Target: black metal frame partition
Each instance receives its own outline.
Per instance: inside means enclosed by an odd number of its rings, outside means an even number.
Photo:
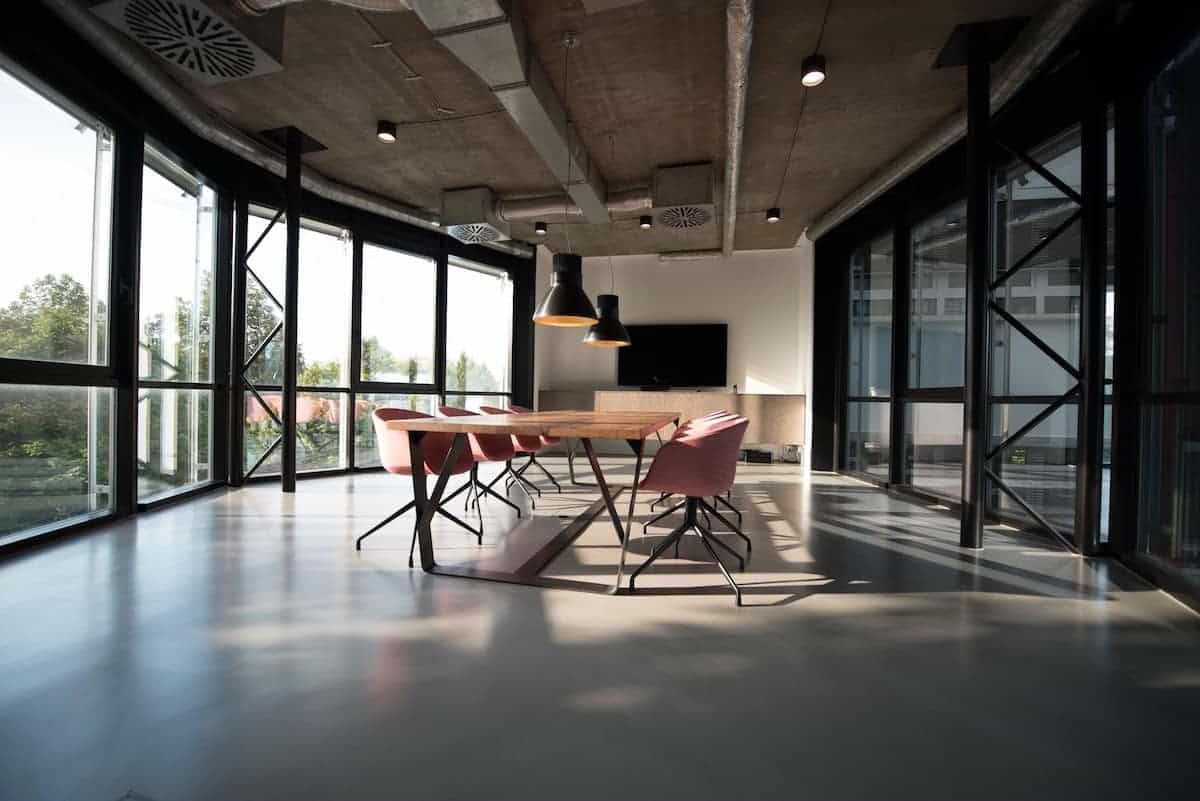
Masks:
[[[30,4],[18,24],[0,27],[0,64],[103,123],[115,133],[108,291],[104,301],[109,311],[107,364],[81,364],[0,357],[0,385],[21,385],[107,388],[113,391],[112,508],[0,538],[0,550],[26,547],[180,500],[229,483],[240,483],[242,462],[242,382],[245,282],[234,261],[248,249],[245,226],[234,222],[245,215],[250,203],[285,205],[290,198],[296,222],[303,216],[353,231],[358,251],[362,240],[434,256],[444,274],[446,259],[452,255],[506,271],[514,283],[511,397],[517,403],[531,403],[533,362],[532,310],[534,273],[532,261],[482,247],[464,245],[446,236],[329,202],[301,191],[296,170],[291,185],[196,136],[171,113],[137,87],[41,4]],[[202,384],[138,379],[138,299],[144,142],[150,137],[216,190],[216,238],[213,292],[212,377]],[[210,480],[138,503],[136,437],[139,388],[212,389]],[[443,274],[438,286],[439,343],[444,342],[445,295]],[[350,470],[353,466],[352,424],[348,428]],[[351,382],[350,394],[368,388],[363,382]],[[358,312],[357,283],[353,313]]]
[[[1011,402],[1042,403],[1046,408],[999,443],[991,442],[987,412],[964,423],[983,433],[986,446],[963,458],[990,481],[991,492],[1005,492],[1032,517],[1031,530],[1045,531],[1084,555],[1115,555],[1169,589],[1177,590],[1198,604],[1195,588],[1181,585],[1137,553],[1140,439],[1143,410],[1157,399],[1148,392],[1145,371],[1149,324],[1144,266],[1148,259],[1146,97],[1151,80],[1185,43],[1200,33],[1200,9],[1178,7],[1122,11],[1114,4],[1102,4],[1067,41],[1046,70],[1001,111],[986,120],[985,137],[955,145],[816,243],[815,297],[840,301],[814,304],[814,372],[835,378],[815,385],[813,467],[845,473],[846,416],[846,307],[849,253],[891,226],[895,232],[891,454],[888,481],[873,480],[890,490],[913,493],[904,483],[904,403],[913,400],[964,400],[974,389],[987,404]],[[973,300],[986,313],[975,318],[986,326],[992,314],[1065,370],[1074,382],[1062,396],[988,396],[986,382],[968,380],[965,389],[910,390],[906,376],[909,293],[899,284],[908,277],[909,227],[955,194],[962,197],[968,150],[989,170],[985,184],[976,165],[971,186],[991,189],[990,167],[1012,159],[1037,173],[1079,206],[1075,213],[1047,234],[1047,241],[993,277],[986,249]],[[999,302],[994,293],[1074,221],[1080,220],[1080,355],[1077,365],[1066,360]],[[1062,407],[1079,409],[1073,537],[1066,536],[1021,498],[989,464],[1012,443]],[[1111,107],[1115,141],[1115,347],[1111,398],[1105,398],[1104,330],[1109,202],[1105,161]],[[1038,144],[1073,126],[1079,129],[1082,183],[1076,193],[1029,155]],[[1111,401],[1113,416],[1109,542],[1100,540],[1104,412]],[[1000,519],[981,493],[975,510],[949,502],[963,518],[963,546],[974,547],[982,543],[973,536],[984,519]],[[968,358],[982,359],[978,375],[988,376],[986,348],[968,348]],[[975,215],[976,231],[990,241],[989,214]],[[974,88],[976,109],[985,108],[977,81]]]

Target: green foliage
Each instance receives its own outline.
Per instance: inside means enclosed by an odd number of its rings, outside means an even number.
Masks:
[[[21,290],[16,300],[0,310],[0,355],[60,361],[88,362],[89,297],[87,289],[69,274],[56,275],[46,274]]]

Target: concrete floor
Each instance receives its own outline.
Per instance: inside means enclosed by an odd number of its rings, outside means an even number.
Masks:
[[[1200,715],[1200,629],[1194,614],[1107,561],[1083,561],[1024,535],[995,530],[978,556],[956,549],[954,519],[841,477],[803,477],[789,466],[744,466],[734,494],[756,548],[744,578],[749,606],[738,610],[711,564],[668,559],[646,573],[645,594],[618,597],[432,577],[406,569],[409,524],[393,524],[356,555],[352,537],[405,500],[406,483],[382,474],[304,481],[290,499],[268,485],[214,494],[0,562],[0,799],[256,799],[565,799],[569,798],[1062,799],[1196,798],[1200,785],[1194,742]],[[489,504],[486,547],[441,524],[434,532],[440,560],[506,559],[557,527],[593,496],[580,490],[539,503],[538,517],[504,536],[516,519]],[[599,522],[548,573],[607,582],[616,552],[612,530]],[[632,547],[643,554],[663,527]]]

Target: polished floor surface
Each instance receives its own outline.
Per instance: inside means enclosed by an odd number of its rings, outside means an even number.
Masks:
[[[1200,632],[1196,615],[1106,560],[1081,560],[1028,535],[992,529],[982,554],[959,551],[952,517],[837,476],[803,477],[795,467],[743,466],[734,495],[754,544],[741,609],[693,540],[645,574],[644,592],[619,597],[427,576],[406,567],[410,517],[389,526],[355,554],[352,538],[407,499],[407,483],[383,474],[302,481],[291,498],[269,484],[214,494],[0,561],[0,799],[84,800],[527,799],[1195,799],[1200,793],[1195,744],[1200,718]],[[486,503],[484,547],[450,525],[437,524],[434,540],[440,561],[517,560],[595,497],[588,489],[543,498],[532,522]],[[601,584],[611,580],[616,541],[601,519],[547,573]],[[669,525],[631,540],[635,565]],[[617,481],[629,464],[607,459]]]

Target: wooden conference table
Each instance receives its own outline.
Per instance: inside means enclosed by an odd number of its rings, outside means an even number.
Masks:
[[[447,418],[418,418],[387,421],[388,429],[407,431],[409,437],[415,510],[418,518],[417,533],[421,565],[426,572],[521,584],[594,590],[601,586],[592,583],[542,578],[539,574],[552,560],[575,540],[606,507],[621,546],[615,585],[608,590],[614,594],[620,591],[628,540],[640,478],[645,439],[671,424],[678,424],[679,413],[655,411],[554,411],[516,414],[477,415]],[[435,561],[430,522],[450,480],[449,467],[456,463],[467,444],[467,434],[488,434],[574,438],[581,442],[592,468],[601,497],[512,573],[467,566],[439,566]],[[636,456],[633,481],[630,488],[629,511],[624,525],[616,507],[615,498],[624,488],[610,488],[605,479],[592,445],[592,439],[624,439]],[[430,494],[428,489],[421,443],[425,435],[434,432],[453,434],[453,443]]]

